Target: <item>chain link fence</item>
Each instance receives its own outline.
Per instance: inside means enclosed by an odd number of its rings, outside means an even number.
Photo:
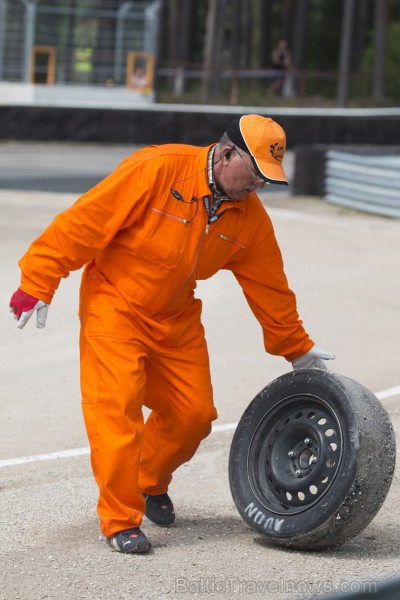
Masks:
[[[138,0],[121,2],[116,10],[114,2],[87,0],[82,7],[82,2],[58,0],[52,2],[37,0],[0,0],[0,81],[47,84],[73,85],[128,86],[137,70],[143,79],[136,84],[149,87],[153,72],[153,62],[156,51],[158,20],[160,0]],[[143,70],[148,79],[143,78]]]

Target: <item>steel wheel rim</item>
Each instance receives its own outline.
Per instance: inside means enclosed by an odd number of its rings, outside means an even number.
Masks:
[[[249,482],[254,494],[260,503],[272,512],[281,515],[295,514],[307,510],[321,499],[331,487],[339,471],[343,453],[343,436],[340,418],[336,411],[321,398],[314,395],[300,394],[285,398],[270,409],[259,424],[252,437],[248,453],[248,472]]]

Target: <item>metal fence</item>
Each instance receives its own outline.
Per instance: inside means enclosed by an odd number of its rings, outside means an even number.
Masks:
[[[70,84],[126,85],[127,68],[133,67],[129,60],[133,53],[143,61],[148,57],[154,57],[156,53],[158,19],[160,0],[139,0],[123,2],[116,11],[108,1],[86,0],[85,8],[77,7],[75,1],[56,0],[52,2],[37,0],[0,0],[0,80],[12,82]]]

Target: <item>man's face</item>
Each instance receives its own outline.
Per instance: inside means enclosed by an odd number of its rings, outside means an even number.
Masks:
[[[216,182],[220,189],[233,200],[242,200],[250,193],[265,186],[266,182],[257,176],[248,154],[233,146],[227,147],[221,150],[221,161],[215,165],[214,173]]]

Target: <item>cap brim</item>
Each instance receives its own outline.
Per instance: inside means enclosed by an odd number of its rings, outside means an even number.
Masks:
[[[284,171],[281,165],[273,165],[269,162],[258,159],[251,154],[250,155],[251,159],[254,166],[259,176],[269,183],[276,184],[284,185],[288,186],[288,181]]]

